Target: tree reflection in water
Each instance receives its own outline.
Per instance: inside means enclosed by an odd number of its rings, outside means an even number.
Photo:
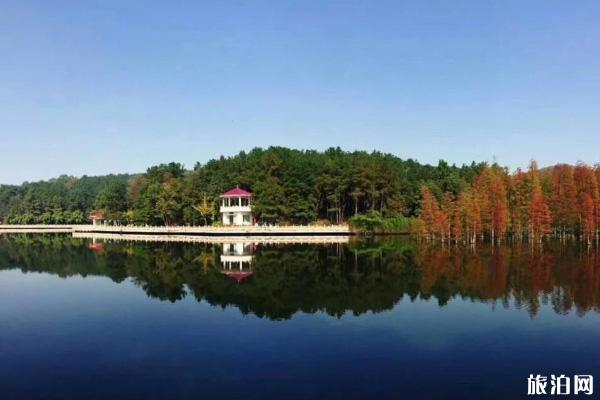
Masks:
[[[600,296],[599,267],[599,252],[553,242],[534,247],[519,244],[470,248],[421,244],[407,238],[384,238],[367,241],[355,240],[347,244],[316,244],[273,245],[254,243],[233,244],[159,243],[105,241],[101,246],[88,240],[53,234],[49,235],[0,235],[0,268],[53,274],[66,278],[72,276],[105,276],[117,283],[130,279],[151,297],[174,302],[191,295],[214,306],[235,306],[243,312],[273,319],[286,319],[298,312],[313,313],[319,311],[338,317],[348,312],[359,314],[389,310],[400,301],[409,301],[417,298],[435,300],[442,307],[455,297],[497,306],[522,308],[532,316],[537,315],[541,304],[550,304],[556,313],[565,314],[574,309],[579,315],[598,310]],[[250,279],[233,279],[230,271],[241,266],[242,270]]]

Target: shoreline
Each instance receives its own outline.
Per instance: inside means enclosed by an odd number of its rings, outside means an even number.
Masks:
[[[243,236],[239,235],[235,236],[217,236],[195,235],[154,235],[132,234],[100,233],[78,232],[73,232],[73,238],[82,238],[96,240],[139,241],[146,242],[170,242],[193,243],[215,243],[220,244],[243,243],[284,244],[324,244],[349,243],[351,236],[347,235],[328,235],[310,236],[306,235],[302,236],[297,235],[275,236]]]
[[[82,225],[0,225],[0,233],[56,233],[103,234],[157,236],[189,236],[212,237],[287,237],[291,236],[310,237],[352,236],[356,234],[348,225],[318,226],[265,226],[203,227],[174,226],[169,227],[159,226],[155,227],[135,226]]]
[[[5,233],[72,233],[74,225],[41,225],[37,224],[33,225],[0,225],[0,234]]]

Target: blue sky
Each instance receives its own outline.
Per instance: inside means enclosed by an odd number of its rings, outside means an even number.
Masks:
[[[160,162],[179,161],[191,168],[195,162],[270,145],[318,149],[337,146],[347,149],[381,150],[432,164],[442,158],[454,163],[495,160],[510,167],[526,166],[533,157],[542,165],[581,160],[592,164],[600,160],[600,2],[596,1],[308,1],[50,1],[0,0],[0,183],[17,183],[57,176],[141,171]]]

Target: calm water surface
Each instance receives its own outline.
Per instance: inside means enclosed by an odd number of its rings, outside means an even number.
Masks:
[[[205,244],[102,242],[59,235],[0,235],[0,399],[104,399],[297,398],[356,399],[373,398],[464,399],[525,398],[529,373],[594,374],[600,388],[600,253],[548,242],[543,248],[513,245],[501,247],[480,246],[477,250],[420,245],[403,238],[321,245],[270,245],[255,243]]]

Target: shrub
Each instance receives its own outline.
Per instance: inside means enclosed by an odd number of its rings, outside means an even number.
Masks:
[[[358,232],[365,233],[399,233],[404,234],[411,233],[415,220],[414,218],[404,217],[405,216],[383,217],[378,212],[372,212],[367,214],[359,214],[354,216],[348,220],[349,225]]]

